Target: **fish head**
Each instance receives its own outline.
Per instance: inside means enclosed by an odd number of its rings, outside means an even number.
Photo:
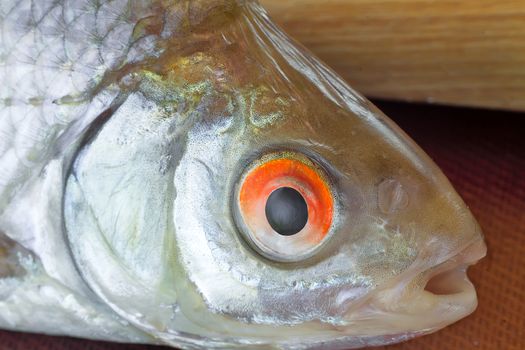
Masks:
[[[83,319],[87,332],[62,326],[61,333],[108,339],[162,343],[191,348],[344,348],[391,343],[439,329],[470,314],[476,307],[476,293],[466,274],[467,267],[485,255],[485,247],[479,225],[439,168],[402,130],[307,51],[280,31],[255,2],[199,1],[163,8],[174,22],[167,21],[161,30],[150,17],[136,30],[158,32],[159,38],[155,56],[118,67],[103,77],[98,93],[110,90],[118,91],[92,120],[75,120],[53,142],[53,149],[39,172],[26,181],[2,215],[2,229],[10,236],[5,250],[25,256],[26,275],[8,264],[10,277],[27,280],[28,273],[53,286],[52,292],[23,296],[49,314],[59,308],[62,320]],[[22,319],[25,329],[53,332]],[[60,295],[69,296],[69,303],[41,301]],[[30,219],[20,217],[29,212]]]

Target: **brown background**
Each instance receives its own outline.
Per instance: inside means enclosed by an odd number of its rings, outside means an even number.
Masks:
[[[488,256],[469,271],[479,295],[479,307],[473,315],[435,334],[385,348],[389,350],[471,349],[482,350],[525,350],[525,128],[525,115],[502,112],[383,102],[377,102],[379,106],[416,140],[441,167],[472,210],[484,230],[489,250]],[[53,337],[0,331],[0,350],[12,349],[59,350],[156,350],[160,347],[104,343],[63,337]]]

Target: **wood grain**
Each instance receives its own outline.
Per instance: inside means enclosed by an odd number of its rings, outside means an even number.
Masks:
[[[357,89],[371,97],[517,110],[525,110],[525,0],[278,0],[260,0],[272,16],[286,31],[325,61]]]

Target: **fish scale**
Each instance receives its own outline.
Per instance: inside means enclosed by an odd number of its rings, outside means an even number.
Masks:
[[[23,181],[39,171],[50,154],[51,146],[71,123],[85,116],[89,105],[96,96],[90,95],[108,71],[128,62],[132,62],[138,58],[142,59],[155,52],[145,52],[141,46],[144,38],[132,38],[135,25],[130,19],[151,16],[151,10],[143,6],[131,6],[129,1],[116,0],[105,2],[88,0],[62,1],[51,0],[35,1],[24,0],[20,1],[3,1],[0,10],[2,43],[0,50],[0,133],[0,199],[0,212]],[[104,102],[98,104],[98,110],[90,111],[90,115],[97,116],[112,104],[113,98],[102,98]]]

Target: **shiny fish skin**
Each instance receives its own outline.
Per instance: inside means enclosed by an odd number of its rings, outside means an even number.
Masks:
[[[22,1],[3,1],[0,5],[0,16],[2,25],[0,53],[1,80],[0,101],[1,112],[0,173],[1,195],[0,209],[4,208],[18,186],[52,154],[61,133],[74,122],[82,118],[81,123],[86,125],[112,104],[119,89],[113,87],[103,91],[96,91],[107,72],[125,63],[137,61],[156,54],[154,49],[155,37],[135,32],[137,18],[145,18],[152,15],[152,10],[146,7],[147,2],[135,2],[144,6],[130,9],[130,1],[114,1],[102,2],[89,0],[73,1]]]
[[[0,328],[119,341],[164,344],[185,348],[342,349],[393,343],[437,330],[471,313],[476,307],[475,291],[465,271],[486,253],[479,225],[436,165],[392,122],[330,70],[276,27],[256,2],[227,0],[155,1],[22,0],[1,2],[0,89]],[[263,154],[283,151],[302,154],[328,173],[336,204],[330,234],[318,251],[307,259],[285,264],[263,258],[244,241],[236,214],[235,193],[243,171]]]

